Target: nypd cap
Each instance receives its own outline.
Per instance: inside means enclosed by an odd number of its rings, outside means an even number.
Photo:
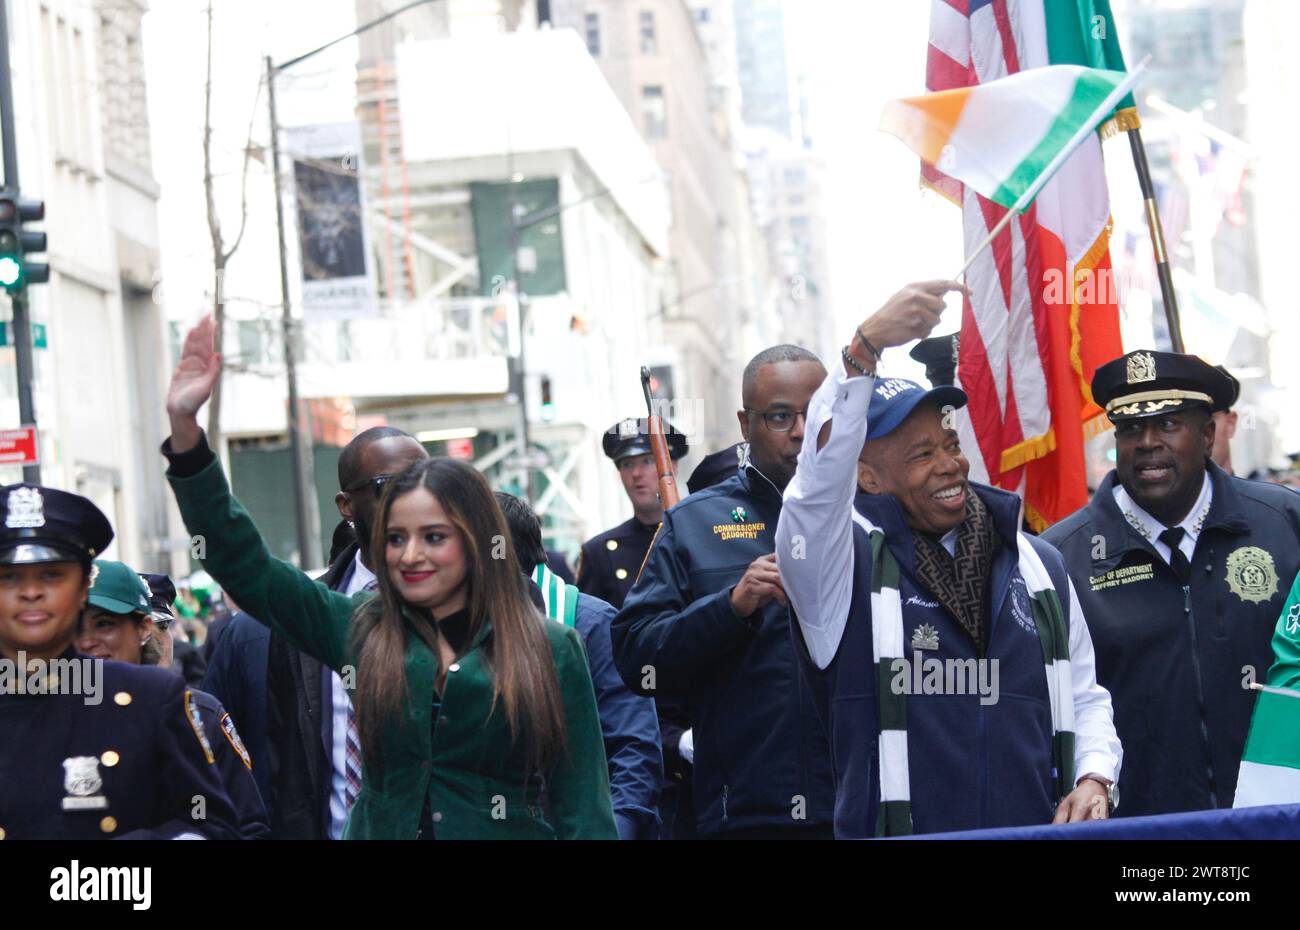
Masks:
[[[1214,368],[1219,371],[1230,379],[1232,387],[1232,393],[1226,400],[1226,404],[1222,405],[1217,405],[1213,408],[1214,412],[1228,412],[1235,406],[1240,396],[1241,385],[1239,380],[1229,372],[1225,366],[1218,365]]]
[[[173,606],[177,594],[175,585],[172,580],[167,574],[155,573],[140,573],[140,577],[150,589],[150,607],[157,620],[158,614],[162,614],[171,619],[175,619],[175,612]]]
[[[958,334],[954,333],[949,335],[930,337],[919,341],[909,353],[909,357],[925,365],[925,378],[935,387],[954,385],[956,375],[958,346]]]
[[[602,441],[603,453],[615,462],[627,457],[648,454],[652,452],[647,418],[629,418],[620,421],[605,432]],[[681,458],[689,450],[685,434],[678,431],[665,421],[665,433],[671,458],[675,460]]]
[[[744,456],[743,444],[739,443],[705,456],[693,471],[687,481],[688,492],[692,494],[725,481],[736,474]]]
[[[0,564],[18,564],[69,561],[90,562],[110,544],[114,535],[111,525],[102,512],[87,498],[57,489],[27,484],[0,486]]]
[[[1199,406],[1211,409],[1227,409],[1237,389],[1231,376],[1193,355],[1151,350],[1137,350],[1112,360],[1097,369],[1091,382],[1094,401],[1104,409],[1111,421],[1116,422],[1168,413]]]

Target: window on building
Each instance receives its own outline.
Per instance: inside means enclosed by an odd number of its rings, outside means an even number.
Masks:
[[[702,24],[706,24],[710,22],[711,13],[709,7],[702,7],[696,10],[696,17],[698,22]]]
[[[792,207],[802,206],[805,202],[805,198],[803,195],[795,194],[788,195],[787,201],[788,205]]]
[[[806,173],[803,168],[794,167],[784,169],[783,176],[784,184],[790,186],[798,186],[806,183]]]
[[[269,361],[269,334],[262,320],[238,320],[237,325],[240,362],[247,367],[266,365]]]
[[[584,32],[586,45],[590,55],[594,57],[599,57],[601,53],[601,26],[599,12],[587,12],[584,17]]]
[[[659,85],[647,85],[642,87],[642,111],[646,137],[655,139],[667,137],[667,121],[666,106],[663,87]]]
[[[654,12],[650,10],[641,10],[639,18],[640,49],[642,54],[649,55],[657,55],[657,47],[655,17]]]
[[[790,229],[802,231],[807,229],[809,225],[809,220],[807,216],[801,215],[795,215],[789,217],[788,221]]]

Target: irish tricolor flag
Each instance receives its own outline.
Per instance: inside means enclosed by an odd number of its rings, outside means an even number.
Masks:
[[[1235,808],[1267,805],[1300,803],[1300,691],[1263,687],[1259,693],[1240,768],[1234,803]]]
[[[950,126],[947,158],[937,130],[924,142],[935,161],[922,161],[922,183],[961,206],[972,296],[964,303],[958,351],[957,381],[969,398],[956,423],[975,480],[1023,494],[1026,518],[1039,531],[1083,506],[1089,500],[1084,441],[1110,425],[1089,394],[1095,368],[1122,353],[1118,308],[1108,249],[1111,224],[1101,139],[1139,124],[1131,95],[1121,99],[1096,130],[1089,132],[1026,209],[996,235],[990,248],[980,248],[1007,212],[1014,197],[1051,155],[1080,113],[1109,95],[1117,73],[1127,72],[1107,0],[932,0],[925,87],[929,92],[962,91],[966,96],[949,98],[949,117],[928,124]],[[960,137],[979,128],[992,129],[993,156],[969,147]]]
[[[880,128],[898,137],[928,163],[1005,208],[1024,209],[1064,160],[1114,109],[1129,92],[1136,75],[1071,65],[1056,65],[1019,72],[991,82],[896,100],[886,106]]]

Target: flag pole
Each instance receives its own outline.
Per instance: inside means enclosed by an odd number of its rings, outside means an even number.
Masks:
[[[1008,224],[1013,217],[1025,209],[1075,150],[1125,95],[1129,93],[1146,68],[1152,56],[1148,55],[1138,65],[1099,105],[1069,141],[1048,164],[1034,181],[1022,194],[978,247],[973,250],[953,280],[963,276],[982,252],[989,246]]]
[[[1163,229],[1146,153],[1140,130],[1135,127],[1127,132],[1142,195],[1144,199],[1146,218],[1149,230],[1171,343],[1174,352],[1181,353],[1185,351],[1181,332],[1180,315],[1167,252]]]

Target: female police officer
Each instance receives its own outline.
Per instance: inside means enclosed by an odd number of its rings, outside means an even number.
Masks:
[[[188,711],[184,682],[168,672],[78,656],[73,646],[91,582],[92,558],[110,543],[114,534],[105,516],[85,497],[30,484],[0,487],[0,839],[178,838],[187,837],[235,838],[236,818],[217,769],[201,744],[199,721]]]
[[[151,592],[142,577],[125,563],[96,559],[92,571],[94,578],[82,618],[77,645],[79,651],[88,657],[166,668],[171,668],[170,633],[154,616],[151,610]],[[216,697],[204,691],[192,689],[185,696],[190,707],[198,710],[202,722],[205,749],[210,751],[221,774],[223,785],[237,812],[240,836],[244,839],[267,839],[270,833],[266,809],[251,770],[252,763],[231,717]]]

